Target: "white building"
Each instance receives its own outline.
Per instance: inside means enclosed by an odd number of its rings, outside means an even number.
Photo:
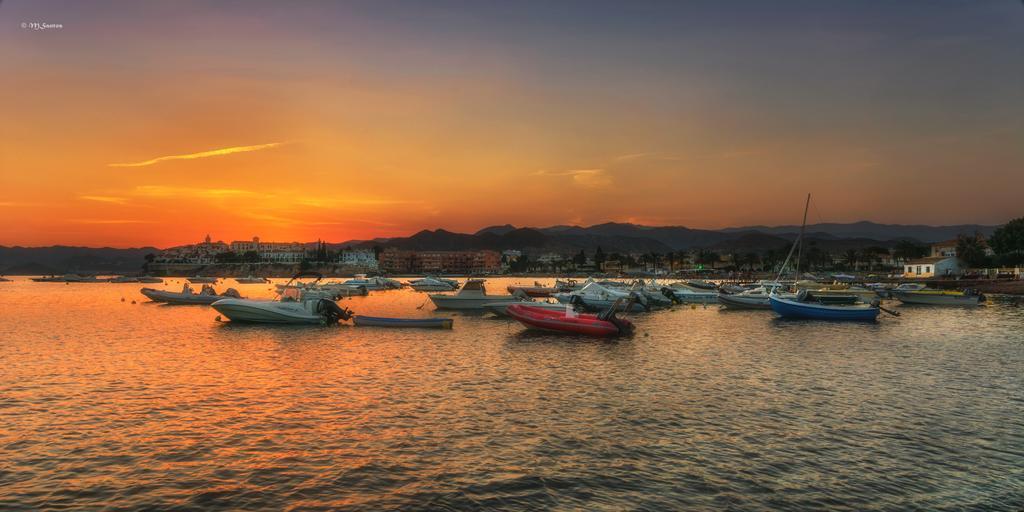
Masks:
[[[341,251],[339,260],[341,264],[361,267],[370,270],[376,270],[378,267],[378,262],[375,254],[373,250],[363,249],[350,249]]]
[[[958,258],[946,256],[933,256],[910,261],[904,264],[904,277],[911,278],[925,278],[951,276],[960,275],[961,269]]]
[[[305,256],[305,248],[303,244],[296,242],[261,242],[259,237],[253,237],[252,241],[234,241],[230,243],[230,250],[240,257],[249,252],[256,252],[259,256],[260,262],[292,264],[300,263]]]

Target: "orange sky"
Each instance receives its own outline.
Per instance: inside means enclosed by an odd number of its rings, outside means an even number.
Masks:
[[[426,227],[468,232],[493,223],[534,226],[622,221],[713,228],[739,225],[797,223],[804,193],[814,193],[813,222],[999,223],[1020,214],[1024,171],[1024,60],[1019,58],[1024,10],[994,2],[976,9],[951,2],[948,14],[924,19],[891,6],[883,24],[859,11],[793,16],[722,12],[708,5],[631,7],[614,3],[565,3],[562,12],[550,12],[540,4],[481,6],[397,3],[305,4],[289,9],[272,2],[229,7],[205,2],[145,6],[132,2],[4,2],[0,8],[0,109],[0,245],[168,246],[196,241],[209,233],[216,239],[341,240],[410,234]],[[21,20],[62,23],[61,30],[35,31],[20,28]],[[703,19],[692,31],[672,24]]]

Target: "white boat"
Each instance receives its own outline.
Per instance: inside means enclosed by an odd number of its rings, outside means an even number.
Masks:
[[[552,296],[563,304],[579,305],[590,311],[604,311],[616,304],[623,309],[629,304],[629,310],[633,312],[641,312],[649,309],[648,299],[643,295],[626,290],[613,289],[593,281],[589,281],[579,290],[566,293],[557,293]],[[631,296],[636,297],[636,301],[616,301],[623,298],[627,298]]]
[[[268,278],[262,277],[257,277],[250,275],[249,276],[235,279],[239,284],[265,284],[270,282]]]
[[[381,290],[398,289],[402,288],[402,284],[398,281],[391,279],[377,276],[375,277],[367,277],[363,274],[357,274],[354,278],[341,283],[341,285],[351,287],[365,287],[365,289],[370,291]]]
[[[893,297],[906,304],[936,305],[959,306],[975,306],[979,305],[985,301],[986,297],[982,294],[971,291],[941,290],[930,289],[925,288],[916,290],[892,290]]]
[[[218,294],[212,286],[205,284],[199,293],[195,293],[189,285],[185,284],[181,292],[172,292],[164,290],[159,290],[151,288],[142,288],[140,292],[152,301],[178,305],[186,305],[209,304],[225,298],[241,298],[240,294],[232,288],[227,289],[223,294]]]
[[[759,287],[752,289],[736,293],[720,293],[717,300],[724,306],[735,309],[771,309],[770,299],[769,301],[770,289],[763,287]]]
[[[685,283],[673,283],[668,288],[677,300],[686,303],[710,303],[717,302],[719,294],[716,290],[712,290],[700,288],[696,288]]]
[[[218,278],[214,277],[206,277],[197,275],[187,279],[190,283],[197,284],[215,284],[218,282]]]
[[[443,280],[429,276],[424,278],[415,280],[409,282],[410,287],[414,290],[419,291],[436,291],[434,292],[455,291],[458,287],[457,281],[453,284],[452,280]]]
[[[488,295],[485,288],[483,279],[469,279],[458,293],[449,295],[443,294],[433,294],[427,295],[438,309],[471,310],[482,310],[485,305],[493,303],[515,303],[523,300],[520,296],[512,295]]]
[[[213,308],[233,322],[250,323],[325,325],[351,318],[352,312],[340,306],[323,291],[312,287],[292,286],[293,282],[305,277],[316,277],[314,284],[323,278],[319,273],[299,273],[288,282],[277,300],[222,299],[210,304]]]

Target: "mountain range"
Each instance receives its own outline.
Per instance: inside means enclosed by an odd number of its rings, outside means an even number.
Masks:
[[[326,244],[330,249],[385,247],[412,250],[438,250],[519,249],[530,253],[553,252],[568,254],[584,250],[590,252],[600,247],[606,253],[648,253],[705,249],[723,252],[756,252],[785,249],[799,233],[800,226],[753,226],[712,230],[687,228],[682,226],[647,226],[625,223],[605,223],[587,227],[562,225],[541,228],[519,227],[508,224],[483,228],[474,233],[456,233],[442,229],[424,230],[408,237],[359,240]],[[127,272],[139,270],[146,254],[160,251],[152,247],[124,249],[56,246],[31,248],[0,246],[0,274],[46,274],[72,271],[105,272]],[[942,226],[885,224],[864,221],[847,224],[829,223],[807,225],[805,239],[825,251],[838,252],[872,246],[891,247],[900,241],[907,240],[925,244],[954,238],[958,235],[978,232],[988,237],[998,227],[974,224]]]

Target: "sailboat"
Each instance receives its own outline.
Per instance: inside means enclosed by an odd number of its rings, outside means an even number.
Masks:
[[[844,321],[875,321],[881,310],[877,300],[869,304],[845,304],[850,301],[840,297],[816,295],[803,289],[794,297],[784,297],[773,289],[769,294],[769,304],[773,311],[782,318],[827,320]],[[798,237],[781,268],[785,269],[794,251],[798,249],[795,268],[797,281],[799,281],[800,260],[802,253],[802,240],[806,227],[807,213],[811,196],[809,193],[806,200],[802,226]],[[776,279],[781,278],[781,269]]]

